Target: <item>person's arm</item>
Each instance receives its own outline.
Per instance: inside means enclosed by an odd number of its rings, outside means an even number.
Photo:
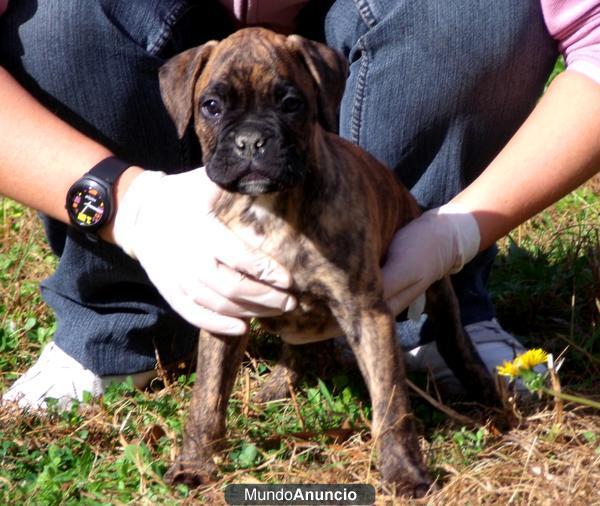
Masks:
[[[566,71],[554,80],[527,120],[500,153],[475,181],[454,198],[449,204],[427,212],[399,231],[389,248],[387,261],[382,270],[386,298],[393,312],[397,314],[414,302],[432,283],[449,273],[457,272],[480,251],[587,180],[600,169],[600,84],[590,78],[575,71]]]
[[[100,230],[100,238],[114,242],[139,261],[158,290],[172,307],[184,318],[194,325],[219,334],[243,334],[248,328],[247,318],[274,315],[295,307],[295,298],[282,290],[290,287],[290,274],[256,247],[241,240],[215,218],[211,207],[221,190],[207,178],[203,167],[175,176],[131,166],[118,179],[115,190],[116,213],[114,219]],[[69,222],[65,207],[66,194],[71,185],[97,163],[112,154],[106,148],[78,132],[42,106],[0,66],[0,193],[63,222]],[[194,216],[194,221],[181,220],[181,216]]]
[[[600,170],[600,84],[575,71],[566,71],[555,78],[533,112],[507,145],[479,177],[450,202],[464,206],[478,221],[481,236],[480,249],[486,248],[517,226],[556,201],[580,185]]]
[[[99,161],[111,155],[109,150],[79,132],[61,120],[41,105],[25,90],[20,86],[4,68],[0,68],[0,193],[63,222],[69,222],[65,206],[65,197],[70,186]],[[116,197],[117,205],[134,177],[143,170],[138,167],[131,167],[120,177],[116,186]],[[103,227],[100,235],[103,239],[112,241],[112,222]]]

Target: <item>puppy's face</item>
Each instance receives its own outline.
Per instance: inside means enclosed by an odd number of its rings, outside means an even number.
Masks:
[[[201,141],[208,177],[227,190],[252,195],[285,190],[296,185],[305,177],[306,158],[312,123],[316,122],[316,104],[310,76],[300,61],[292,56],[278,37],[263,43],[242,37],[236,44],[222,43],[216,46],[197,83],[194,103],[195,129]]]
[[[298,185],[306,176],[309,147],[316,123],[334,129],[335,117],[345,78],[346,66],[342,58],[325,46],[294,36],[287,37],[259,28],[240,30],[220,43],[211,42],[182,54],[169,61],[161,70],[161,93],[181,136],[192,117],[195,131],[200,141],[208,176],[226,190],[251,195],[283,191]],[[339,81],[335,86],[329,81]]]

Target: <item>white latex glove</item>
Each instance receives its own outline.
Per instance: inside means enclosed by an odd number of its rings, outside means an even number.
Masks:
[[[175,311],[192,324],[214,333],[236,335],[247,332],[247,319],[256,316],[273,316],[294,308],[296,300],[283,290],[291,285],[290,274],[272,259],[257,249],[261,239],[256,237],[256,246],[250,245],[253,235],[249,234],[242,241],[213,215],[212,207],[222,190],[207,177],[203,167],[182,174],[168,175],[162,172],[145,171],[135,178],[126,192],[117,211],[113,232],[116,243],[128,254],[139,261],[158,290]]]
[[[428,211],[398,231],[390,246],[387,259],[382,271],[385,296],[392,311],[397,315],[410,305],[409,317],[415,319],[423,312],[425,300],[424,294],[431,284],[448,274],[456,273],[477,254],[480,244],[480,234],[478,225],[473,215],[460,205],[454,204],[447,204],[439,208]]]

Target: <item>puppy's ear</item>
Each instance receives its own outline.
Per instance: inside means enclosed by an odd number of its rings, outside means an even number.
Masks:
[[[197,80],[208,60],[214,48],[219,43],[216,41],[210,41],[202,45],[185,51],[168,60],[159,70],[159,81],[161,96],[167,110],[176,125],[178,136],[182,138],[191,119],[193,106],[193,91]]]
[[[319,121],[324,128],[333,132],[338,132],[338,110],[345,86],[348,70],[348,64],[343,55],[323,44],[312,41],[297,35],[290,35],[287,39],[288,45],[299,54],[310,72],[316,86]]]

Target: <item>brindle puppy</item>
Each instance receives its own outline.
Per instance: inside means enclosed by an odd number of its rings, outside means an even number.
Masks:
[[[372,430],[379,448],[379,465],[383,479],[409,495],[424,495],[432,483],[422,460],[409,404],[402,352],[396,344],[394,319],[384,300],[380,269],[394,232],[421,213],[415,201],[389,170],[368,154],[332,133],[336,128],[336,113],[346,78],[347,64],[340,55],[323,45],[293,35],[288,37],[258,28],[241,30],[221,42],[212,41],[174,57],[160,71],[162,96],[181,136],[193,118],[209,178],[226,190],[217,205],[216,215],[234,231],[249,227],[265,237],[262,249],[291,271],[298,307],[293,313],[261,320],[261,325],[289,343],[298,344],[319,340],[324,329],[336,323],[349,341],[370,392],[373,412]],[[215,336],[201,330],[198,351],[198,371],[181,455],[165,476],[168,481],[198,485],[214,476],[213,450],[225,433],[226,406],[249,337]],[[461,327],[456,302],[449,280],[444,279],[429,289],[427,311],[439,329],[437,341],[441,353],[470,393],[488,403],[498,399],[493,382]],[[275,375],[279,380],[294,361],[286,360]]]

